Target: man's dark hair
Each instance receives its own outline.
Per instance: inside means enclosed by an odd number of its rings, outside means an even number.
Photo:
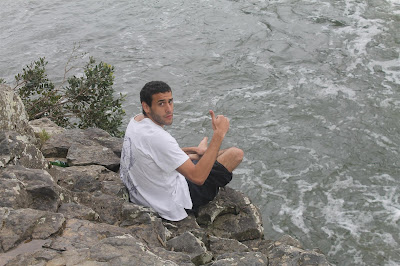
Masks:
[[[152,95],[155,94],[160,93],[171,92],[172,91],[169,85],[166,83],[162,81],[151,81],[147,83],[146,83],[140,92],[140,103],[144,102],[150,107],[151,107],[152,101]],[[143,108],[142,107],[142,111],[145,116],[146,114]]]

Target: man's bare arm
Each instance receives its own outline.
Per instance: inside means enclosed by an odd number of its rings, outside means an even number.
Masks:
[[[220,147],[225,136],[225,135],[229,129],[229,120],[225,117],[221,115],[215,117],[214,112],[210,110],[211,119],[214,132],[212,138],[208,147],[205,152],[196,165],[194,165],[190,159],[189,159],[176,169],[179,172],[195,184],[202,185],[207,178],[218,155]]]
[[[208,138],[206,137],[204,137],[197,147],[185,147],[181,149],[189,156],[189,157],[192,161],[195,160],[200,160],[200,159],[204,154],[207,149],[208,145]]]

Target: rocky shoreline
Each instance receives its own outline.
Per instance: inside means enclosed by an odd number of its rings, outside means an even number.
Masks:
[[[222,189],[216,199],[201,209],[197,216],[192,215],[180,222],[172,222],[162,219],[151,209],[130,203],[127,192],[118,175],[122,139],[112,137],[102,129],[62,129],[46,118],[29,122],[22,102],[9,86],[2,84],[0,88],[0,243],[0,265],[330,265],[325,256],[317,250],[306,250],[299,241],[287,235],[277,240],[268,240],[264,233],[263,225],[259,209],[244,194],[229,187]],[[67,162],[69,167],[54,166],[48,162],[57,160]]]

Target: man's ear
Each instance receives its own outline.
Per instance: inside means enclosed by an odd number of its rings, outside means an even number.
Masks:
[[[147,113],[146,114],[150,113],[150,107],[146,104],[148,103],[143,102],[141,103],[142,105],[143,110]]]

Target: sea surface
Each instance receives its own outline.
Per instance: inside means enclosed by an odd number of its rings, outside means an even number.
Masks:
[[[97,1],[25,0],[0,0],[0,77],[11,85],[15,84],[14,77],[23,67],[43,56],[48,62],[48,75],[59,85],[63,79],[65,66],[69,58],[76,57],[68,66],[76,66],[67,75],[79,74],[90,55],[115,67],[115,90],[127,95],[124,107],[127,113],[124,127],[132,115],[140,112],[139,90],[149,80],[164,80],[173,88],[175,107],[174,125],[167,128],[183,147],[197,145],[204,136],[212,136],[209,108],[230,118],[231,128],[224,142],[224,147],[237,146],[244,150],[245,158],[234,174],[231,187],[244,192],[261,210],[267,239],[277,239],[286,233],[295,237],[308,249],[319,248],[334,265],[400,265],[400,259],[400,50],[400,0],[225,0],[217,1],[199,0]]]

